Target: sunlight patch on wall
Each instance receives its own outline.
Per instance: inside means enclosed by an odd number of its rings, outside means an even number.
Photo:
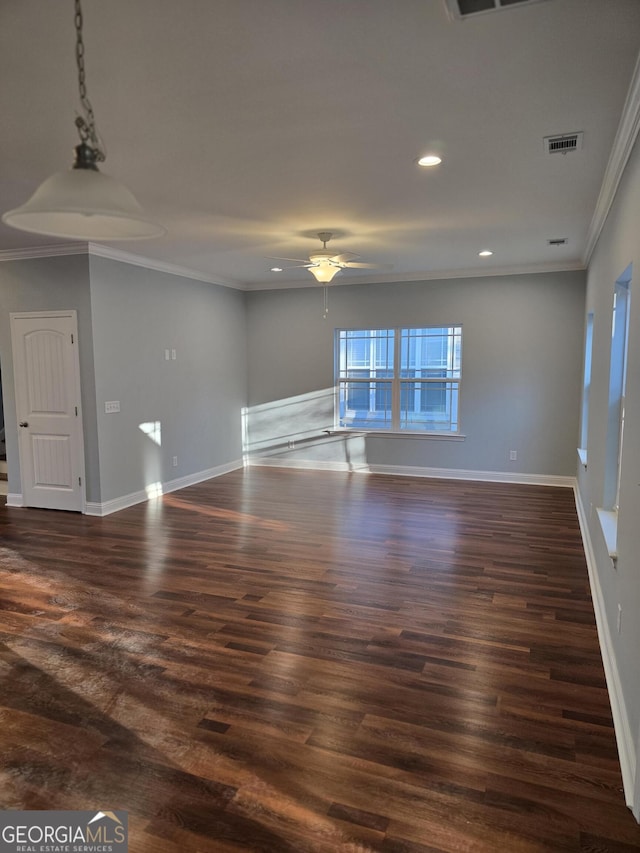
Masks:
[[[335,438],[343,443],[342,453],[338,454],[342,457],[342,461],[347,464],[348,470],[368,470],[367,452],[365,435],[355,435],[351,436],[347,434]]]
[[[270,452],[287,452],[325,438],[325,431],[334,429],[334,388],[330,387],[249,407],[244,411],[243,422],[243,450],[245,454],[252,454]]]
[[[331,470],[368,472],[366,436],[362,433],[342,431],[334,431],[334,409],[335,389],[330,387],[249,407],[242,410],[243,460],[245,466],[252,464],[254,460],[262,460],[259,464],[278,464],[278,460],[283,460],[287,467],[308,467],[310,462],[316,467]]]
[[[145,489],[148,499],[160,497],[163,495],[163,486],[161,482],[155,482],[146,486]]]
[[[161,446],[161,421],[155,421],[153,422],[148,422],[139,424],[139,429],[157,445]]]
[[[248,456],[248,431],[249,407],[242,407],[241,412],[241,432],[243,465],[246,467],[249,461]]]

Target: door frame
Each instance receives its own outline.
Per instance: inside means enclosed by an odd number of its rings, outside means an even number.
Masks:
[[[75,347],[73,362],[73,381],[78,402],[77,427],[78,458],[76,460],[81,479],[81,487],[80,491],[81,503],[80,512],[86,515],[87,494],[86,485],[84,433],[82,402],[82,390],[80,368],[77,312],[74,308],[68,310],[28,311],[10,312],[10,323],[12,354],[12,366],[14,382],[14,400],[16,419],[18,419],[18,389],[15,384],[15,363],[13,359],[14,333],[14,321],[19,319],[56,318],[67,318],[71,321]],[[22,453],[20,437],[18,433],[18,456],[20,464],[20,502],[15,501],[16,494],[12,496],[14,500],[6,505],[26,507],[24,499]]]

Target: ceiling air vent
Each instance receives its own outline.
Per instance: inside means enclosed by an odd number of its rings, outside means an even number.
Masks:
[[[564,154],[578,150],[582,148],[583,136],[583,131],[577,133],[563,134],[546,137],[543,140],[546,153],[550,154],[555,153],[560,153]]]
[[[462,20],[480,14],[489,12],[500,11],[515,7],[527,6],[535,3],[544,2],[544,0],[444,0],[448,12],[451,18],[455,20]]]
[[[563,246],[568,244],[568,238],[552,238],[547,240],[547,244],[550,246]]]

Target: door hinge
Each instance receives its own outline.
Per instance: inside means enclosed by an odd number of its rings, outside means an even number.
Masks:
[[[78,482],[80,487],[82,484],[81,477],[78,477]]]
[[[77,418],[78,414],[78,408],[79,407],[75,406],[75,415]]]
[[[75,334],[71,333],[71,343],[74,344],[74,335]]]

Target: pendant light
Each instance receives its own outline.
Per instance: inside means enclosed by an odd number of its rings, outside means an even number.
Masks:
[[[95,126],[94,113],[86,91],[82,25],[83,21],[80,0],[75,0],[76,55],[80,98],[83,115],[78,115],[75,122],[81,141],[75,149],[75,161],[71,170],[58,172],[44,181],[26,203],[2,216],[3,222],[20,230],[49,236],[90,241],[140,239],[161,236],[167,230],[158,224],[149,220],[133,195],[123,184],[99,171],[97,164],[105,160],[105,153]]]

